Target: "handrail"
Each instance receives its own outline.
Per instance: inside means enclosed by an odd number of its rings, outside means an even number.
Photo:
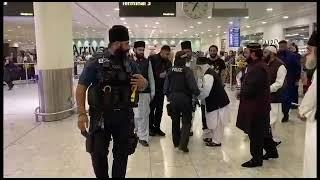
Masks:
[[[40,113],[40,107],[38,106],[35,110],[34,115],[35,113],[36,122],[39,122],[38,116],[42,116],[55,115],[60,114],[71,111],[77,108],[77,106],[73,106],[76,104],[74,103],[72,108],[65,110],[57,112],[51,113]]]

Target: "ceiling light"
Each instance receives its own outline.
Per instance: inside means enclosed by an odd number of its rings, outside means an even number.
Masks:
[[[127,24],[127,22],[123,22],[123,24]]]
[[[226,34],[226,32],[224,32],[222,33]]]
[[[130,26],[125,26],[129,29],[130,29]]]
[[[177,37],[179,34],[176,34]]]
[[[212,37],[212,35],[211,35],[208,37]]]
[[[93,32],[97,31],[93,29],[92,29]]]
[[[17,26],[17,28],[21,28],[21,26]]]
[[[161,24],[159,22],[155,22],[155,24]]]
[[[9,40],[8,38],[8,42],[11,42],[10,38]]]
[[[248,19],[249,19],[249,16],[246,16],[243,18]]]
[[[267,8],[266,11],[272,11],[274,9],[271,8]]]
[[[145,28],[149,27],[147,26],[149,25],[145,25]]]
[[[105,16],[109,17],[111,15],[107,14]]]
[[[33,13],[20,13],[21,16],[33,16]]]
[[[4,2],[3,5],[6,6],[7,4],[7,2]]]
[[[221,28],[221,26],[217,26],[217,28]]]
[[[216,34],[216,36],[219,36],[219,34]]]
[[[268,22],[262,22],[262,24],[266,24]]]
[[[197,32],[195,35],[196,36],[198,36]]]
[[[210,32],[212,30],[208,29],[207,31]]]
[[[185,29],[184,32],[185,32],[189,31]]]
[[[9,32],[13,31],[9,29],[10,30],[6,30]]]
[[[201,32],[202,35],[204,32]]]
[[[250,28],[252,26],[247,26],[245,27]]]
[[[194,28],[194,26],[190,26],[190,28]]]
[[[152,27],[155,29],[158,27],[154,26]]]
[[[201,24],[203,23],[199,21],[198,23],[197,21],[197,24]]]
[[[211,19],[213,17],[209,16],[208,15],[208,19]]]
[[[230,23],[229,21],[229,24],[233,24],[232,20]]]
[[[121,9],[117,8],[114,8],[115,11],[119,11]]]
[[[124,21],[126,19],[124,18],[120,18],[120,20]]]
[[[283,16],[283,19],[288,19],[290,17],[287,16]]]

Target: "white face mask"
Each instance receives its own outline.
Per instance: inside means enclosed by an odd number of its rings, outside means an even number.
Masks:
[[[307,69],[312,69],[316,67],[317,61],[316,61],[317,59],[315,55],[316,48],[315,50],[315,48],[311,48],[313,49],[311,53],[310,51],[310,54],[306,56],[306,63],[305,65]]]

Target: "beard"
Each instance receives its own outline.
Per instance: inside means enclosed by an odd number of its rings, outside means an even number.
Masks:
[[[253,61],[251,57],[247,58],[246,57],[246,62],[249,64],[251,64]]]
[[[136,54],[137,59],[141,59],[144,58],[144,54]]]
[[[114,54],[115,54],[116,59],[123,60],[127,57],[127,53],[129,52],[129,48],[128,50],[122,50],[124,49],[120,47],[120,48],[117,49]]]
[[[214,59],[215,57],[216,59],[217,54],[210,54],[210,57]]]
[[[305,65],[307,69],[314,69],[315,68],[317,64],[315,55],[314,54],[310,55],[312,54],[306,56],[306,64]]]
[[[269,62],[271,58],[271,56],[269,55],[266,57],[263,56],[263,60],[267,63],[269,63]]]

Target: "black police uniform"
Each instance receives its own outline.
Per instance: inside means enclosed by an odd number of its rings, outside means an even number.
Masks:
[[[89,130],[89,137],[87,137],[87,150],[91,155],[94,172],[98,178],[108,178],[108,159],[107,161],[109,143],[112,135],[113,141],[113,158],[112,177],[125,177],[128,159],[128,155],[132,154],[136,146],[137,140],[134,133],[134,114],[129,99],[131,95],[130,88],[130,74],[139,74],[139,70],[134,61],[127,58],[119,59],[106,50],[96,54],[87,62],[79,79],[79,84],[89,86],[88,95],[90,123]]]
[[[174,66],[169,69],[164,85],[164,93],[167,97],[170,104],[172,108],[172,116],[171,114],[172,122],[172,131],[173,143],[175,147],[179,147],[182,151],[183,150],[187,149],[189,139],[189,135],[191,126],[192,114],[192,94],[197,96],[201,93],[198,87],[192,71],[189,67],[183,66]],[[182,127],[180,131],[180,117],[182,117]]]

